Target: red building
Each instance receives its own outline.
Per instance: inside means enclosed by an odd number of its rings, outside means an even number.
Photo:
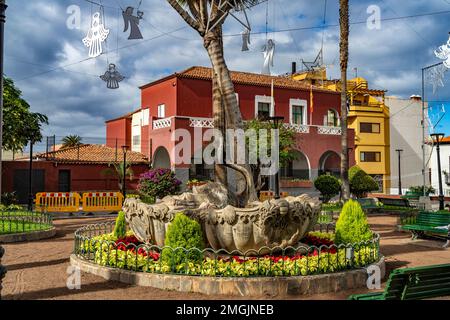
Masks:
[[[73,192],[96,191],[119,191],[119,179],[112,163],[118,163],[123,162],[123,154],[122,150],[99,145],[82,145],[78,147],[67,148],[52,152],[39,154],[34,157],[33,164],[32,188],[33,194],[40,192]],[[29,162],[27,158],[13,161],[7,161],[3,163],[3,192],[10,192],[15,191],[20,203],[28,203],[28,192]],[[132,163],[133,177],[127,179],[127,189],[136,189],[140,173],[149,170],[149,163],[147,158],[142,154],[135,152],[127,152],[127,162]]]
[[[325,90],[317,87],[313,87],[313,109],[311,109],[311,89],[304,84],[286,77],[282,77],[240,72],[231,72],[239,105],[244,120],[254,119],[257,115],[284,116],[285,125],[294,129],[297,133],[295,149],[298,153],[298,159],[282,170],[282,176],[300,179],[313,180],[321,172],[339,172],[341,143],[341,130],[339,126],[340,94],[333,91]],[[209,175],[207,166],[183,164],[175,166],[175,142],[171,140],[172,131],[182,128],[190,131],[192,137],[196,128],[213,128],[212,111],[212,72],[210,68],[202,67],[192,67],[182,72],[173,74],[141,87],[141,109],[116,119],[106,121],[107,146],[114,147],[124,141],[132,146],[133,151],[141,152],[148,156],[154,167],[172,168],[180,179],[186,181],[189,177]],[[349,129],[348,140],[350,165],[354,165],[354,131]],[[272,81],[274,86],[274,104],[272,104],[271,91]]]

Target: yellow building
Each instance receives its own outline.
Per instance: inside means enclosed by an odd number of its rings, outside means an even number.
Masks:
[[[390,185],[390,133],[389,120],[390,114],[389,109],[385,104],[385,90],[379,90],[369,89],[368,82],[364,78],[358,77],[348,81],[348,98],[350,106],[348,116],[348,127],[355,130],[355,158],[357,165],[373,177],[378,183],[380,187],[380,192],[389,193]],[[297,80],[336,91],[341,91],[341,84],[339,80],[327,80],[326,72],[326,68],[319,68],[312,71],[308,71],[294,74],[293,78]]]

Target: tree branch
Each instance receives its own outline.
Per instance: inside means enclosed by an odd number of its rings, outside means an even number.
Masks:
[[[184,10],[178,1],[179,0],[167,0],[167,1],[179,14],[185,21],[187,23],[194,29],[198,31],[199,29],[199,25],[197,21],[192,18],[186,10]]]

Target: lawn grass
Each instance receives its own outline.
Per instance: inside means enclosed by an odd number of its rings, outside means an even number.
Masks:
[[[52,228],[51,218],[49,216],[39,213],[35,212],[21,211],[0,211],[0,235],[4,234],[23,233],[41,230],[47,230]]]

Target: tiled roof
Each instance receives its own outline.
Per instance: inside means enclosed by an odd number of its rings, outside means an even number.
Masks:
[[[273,79],[275,89],[276,88],[281,88],[299,90],[310,90],[310,86],[298,81],[294,80],[287,76],[273,76],[253,73],[243,72],[231,71],[231,77],[234,84],[240,84],[249,85],[270,87]],[[194,66],[188,69],[152,83],[142,86],[141,89],[151,86],[153,84],[172,77],[207,80],[212,80],[212,69],[207,67],[198,66]],[[313,86],[313,91],[322,91],[330,93],[337,93],[334,91]]]
[[[141,111],[141,108],[140,108],[136,110],[128,113],[126,114],[113,119],[107,120],[105,121],[106,123],[122,119],[129,118],[131,119],[134,114]]]
[[[123,161],[123,153],[121,148],[117,149],[108,147],[103,145],[97,145],[85,144],[78,147],[71,147],[52,152],[39,154],[34,157],[40,160],[46,160],[67,163],[78,163],[82,164],[91,163],[96,163],[100,164],[104,163],[119,162]],[[148,161],[147,157],[141,153],[137,152],[127,151],[127,162],[138,163],[147,163]]]

